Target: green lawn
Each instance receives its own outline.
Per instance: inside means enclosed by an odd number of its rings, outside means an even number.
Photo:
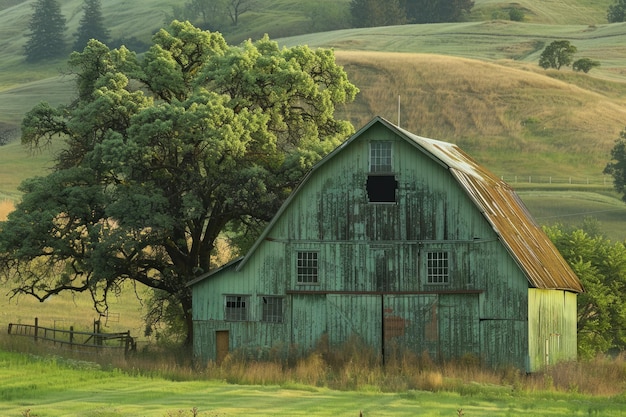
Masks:
[[[567,226],[580,227],[586,218],[592,218],[597,220],[601,229],[609,239],[615,242],[626,240],[626,204],[609,190],[602,191],[568,190],[523,190],[518,190],[518,194],[539,224],[551,226],[557,224]]]
[[[626,416],[626,397],[609,398],[547,392],[514,392],[511,388],[468,385],[463,393],[413,391],[397,393],[385,393],[370,391],[336,391],[324,388],[304,386],[256,386],[234,385],[218,381],[199,380],[178,382],[152,376],[131,376],[118,370],[103,370],[91,363],[50,357],[44,358],[0,351],[0,415],[8,417],[15,416],[61,417],[176,416],[193,416],[193,409],[197,408],[197,416],[346,416],[357,417],[361,411],[364,417],[439,416],[491,417],[506,416]]]

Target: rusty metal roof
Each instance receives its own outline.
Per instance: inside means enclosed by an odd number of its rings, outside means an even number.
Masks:
[[[454,144],[417,136],[378,117],[378,120],[408,139],[447,167],[490,224],[512,256],[526,275],[532,287],[543,289],[558,289],[579,292],[584,292],[581,282],[544,232],[536,223],[520,198],[508,184],[483,167]]]

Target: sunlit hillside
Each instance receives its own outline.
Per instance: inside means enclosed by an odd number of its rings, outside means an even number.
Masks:
[[[266,33],[286,47],[299,44],[334,49],[338,60],[361,91],[356,102],[339,110],[339,114],[349,118],[357,128],[377,114],[418,134],[457,143],[502,178],[590,178],[594,181],[607,181],[601,174],[613,142],[626,124],[626,50],[623,46],[626,24],[606,24],[606,10],[613,0],[522,0],[513,3],[494,0],[477,0],[468,21],[458,23],[351,29],[306,34],[313,26],[311,9],[330,4],[328,0],[313,3],[294,0],[267,0],[242,15],[238,27],[224,26],[224,36],[233,44],[247,38],[255,39]],[[64,58],[52,63],[28,65],[23,62],[22,50],[33,1],[0,0],[0,128],[14,131],[18,140],[21,117],[39,101],[47,101],[54,105],[69,102],[73,95],[73,78]],[[178,2],[170,0],[126,2],[110,0],[101,5],[113,39],[133,39],[148,43],[152,33],[164,26]],[[52,153],[29,154],[15,142],[0,149],[0,200],[18,201],[17,185],[25,178],[46,173]],[[586,57],[599,61],[602,65],[587,74],[574,72],[569,68],[545,71],[537,65],[540,53],[552,40],[567,39],[578,48],[577,58]],[[68,21],[68,41],[78,26],[82,0],[61,1],[62,10]],[[508,21],[508,12],[512,7],[523,10],[523,22]],[[349,0],[337,3],[348,6]]]

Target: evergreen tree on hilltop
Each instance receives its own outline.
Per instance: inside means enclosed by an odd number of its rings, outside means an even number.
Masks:
[[[29,24],[29,31],[28,40],[24,48],[27,62],[36,62],[66,55],[66,44],[64,38],[64,34],[66,27],[66,21],[61,12],[59,4],[54,0],[37,0],[32,6],[34,11]]]
[[[83,6],[84,14],[79,23],[79,27],[76,35],[77,37],[74,46],[74,51],[82,51],[87,45],[90,39],[95,39],[105,44],[107,44],[109,40],[109,31],[103,24],[100,0],[85,0]]]
[[[353,27],[371,27],[397,25],[401,25],[406,23],[406,15],[401,5],[399,0],[390,0],[383,2],[376,0],[351,0],[350,5],[350,11],[352,18],[352,23]]]
[[[464,15],[471,13],[474,4],[474,0],[405,0],[406,15],[409,22],[414,23],[430,23],[453,22],[461,21]]]

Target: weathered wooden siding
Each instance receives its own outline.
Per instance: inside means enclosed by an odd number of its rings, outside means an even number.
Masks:
[[[350,143],[342,154],[338,154],[322,167],[318,174],[310,178],[304,188],[300,190],[298,198],[293,200],[289,208],[276,223],[271,233],[272,238],[302,241],[370,241],[379,242],[414,241],[471,240],[475,238],[492,238],[496,236],[471,201],[459,187],[454,178],[444,167],[425,155],[415,158],[419,151],[387,130],[374,128],[365,134],[371,139],[394,141],[394,169],[398,183],[398,193],[397,204],[370,204],[367,200],[366,184],[368,176],[368,161],[369,143],[366,139]]]
[[[291,298],[293,307],[290,331],[291,333],[290,340],[292,345],[302,352],[310,351],[314,349],[322,336],[327,333],[326,295],[293,295]]]
[[[331,344],[339,344],[354,335],[383,352],[389,344],[421,353],[427,350],[433,357],[446,359],[473,353],[490,365],[512,364],[523,368],[529,363],[529,337],[528,280],[501,242],[491,226],[445,167],[381,125],[375,125],[356,141],[352,141],[308,179],[240,270],[230,267],[194,286],[194,318],[196,325],[195,353],[205,359],[215,359],[215,330],[230,330],[230,349],[254,346],[265,347],[278,344],[292,344],[303,350],[312,349],[323,334]],[[394,173],[398,184],[396,204],[368,203],[367,189],[369,140],[393,141]],[[431,285],[426,281],[427,271],[426,255],[427,251],[447,251],[449,255],[449,283]],[[317,251],[319,263],[319,282],[305,285],[297,283],[296,251]],[[249,322],[225,322],[223,295],[241,294],[250,296]],[[284,322],[280,324],[259,323],[261,311],[259,300],[262,295],[284,295]]]
[[[374,295],[342,295],[328,294],[327,301],[328,334],[331,345],[338,345],[349,340],[352,336],[356,336],[367,345],[376,349],[382,347],[382,316],[381,297]]]
[[[530,370],[535,371],[563,360],[575,360],[577,355],[576,334],[577,330],[576,315],[576,295],[565,291],[530,289],[529,312],[528,320],[529,324]]]

